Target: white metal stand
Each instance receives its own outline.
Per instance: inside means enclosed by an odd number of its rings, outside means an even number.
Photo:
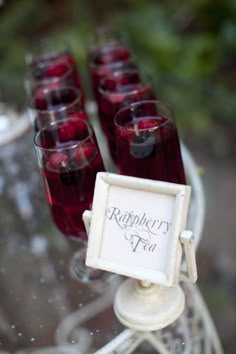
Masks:
[[[184,294],[180,286],[169,288],[160,286],[155,284],[151,284],[147,286],[141,282],[131,279],[127,279],[119,288],[115,296],[114,309],[116,316],[123,325],[129,328],[139,331],[154,331],[165,327],[177,319],[184,310],[185,300]]]
[[[134,352],[143,342],[147,342],[160,354],[175,354],[179,353],[184,354],[198,354],[202,353],[207,354],[224,354],[223,350],[215,329],[214,324],[210,316],[207,308],[196,286],[191,284],[184,284],[184,290],[187,301],[184,312],[173,324],[164,329],[152,332],[147,332],[137,331],[130,329],[126,329],[104,347],[94,353],[95,354],[129,354]]]
[[[119,288],[116,294],[114,304],[114,310],[117,317],[122,324],[129,328],[140,331],[153,331],[164,328],[174,321],[180,316],[184,309],[185,303],[185,296],[180,286],[178,285],[171,287],[164,287],[157,284],[153,284],[133,279],[127,279]],[[192,232],[185,230],[180,234],[180,240],[183,246],[186,259],[188,275],[180,274],[181,280],[188,282],[196,282],[197,276],[195,253],[193,243],[193,236]]]
[[[111,305],[115,290],[109,294],[105,294],[98,299],[70,315],[62,322],[58,328],[57,341],[58,346],[50,349],[50,354],[130,354],[144,342],[146,341],[162,354],[224,354],[222,347],[213,322],[208,310],[196,285],[185,283],[183,287],[186,300],[185,308],[181,316],[172,324],[161,330],[150,332],[136,331],[132,329],[124,329],[121,333],[99,350],[93,350],[92,343],[87,343],[87,349],[82,342],[83,338],[84,325],[88,319],[92,318],[94,314],[100,307],[102,312],[107,307]],[[69,344],[69,336],[71,339],[71,333],[75,331],[81,339],[75,344]],[[48,348],[40,350],[40,354],[48,354]]]

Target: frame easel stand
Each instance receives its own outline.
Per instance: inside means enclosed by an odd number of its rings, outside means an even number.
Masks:
[[[183,291],[178,282],[181,281],[195,283],[197,279],[197,271],[194,245],[193,241],[194,239],[192,231],[185,230],[180,233],[179,240],[181,245],[182,253],[185,257],[187,273],[180,272],[177,284],[171,287],[168,287],[146,281],[129,278],[123,282],[116,292],[114,303],[114,310],[117,318],[125,327],[130,328],[125,330],[110,342],[93,354],[108,354],[114,352],[128,354],[133,352],[143,341],[148,341],[160,354],[169,354],[164,345],[153,332],[162,329],[175,321],[180,316],[184,309],[185,305],[185,296]],[[92,212],[86,211],[83,216],[83,218],[88,234],[89,232]]]

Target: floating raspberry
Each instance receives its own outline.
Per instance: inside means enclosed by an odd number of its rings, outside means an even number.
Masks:
[[[79,111],[79,112],[71,114],[70,117],[73,118],[78,118],[84,120],[88,120],[88,116],[86,112],[83,111]],[[80,130],[85,130],[86,132],[86,128],[84,124],[82,122],[80,125]]]
[[[88,164],[94,157],[96,153],[96,147],[93,145],[89,143],[83,146],[80,146],[77,150],[75,156],[75,161],[80,165]]]
[[[56,152],[51,155],[49,160],[48,162],[48,166],[49,168],[54,170],[58,170],[63,167],[66,167],[68,163],[69,159],[69,157],[65,154],[60,152]]]
[[[134,138],[132,137],[135,137],[135,133],[134,129],[126,129],[128,130],[123,130],[119,131],[119,133],[120,137],[126,140],[130,140]]]
[[[64,123],[59,126],[58,131],[59,138],[61,142],[65,142],[72,141],[77,139],[77,130],[75,124],[70,123],[72,122],[66,122],[68,123]]]
[[[111,93],[108,99],[111,104],[120,104],[118,105],[124,104],[125,96],[123,93],[119,93],[118,92],[114,93]]]
[[[159,124],[157,120],[155,119],[144,119],[146,120],[141,120],[138,124],[138,129],[150,129],[158,127]]]
[[[49,66],[46,71],[46,76],[49,77],[58,77],[62,76],[66,73],[68,69],[66,65],[62,63],[57,63],[57,64]]]
[[[85,139],[88,135],[88,127],[86,123],[84,122],[89,119],[88,118],[87,114],[85,112],[81,111],[82,112],[78,113],[78,117],[77,118],[81,118],[81,120],[79,119],[78,120],[73,122],[73,124],[75,128],[76,132],[76,136],[77,140],[81,140]]]

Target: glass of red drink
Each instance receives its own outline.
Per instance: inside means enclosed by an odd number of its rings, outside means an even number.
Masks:
[[[88,121],[76,118],[68,118],[64,120],[57,121],[45,127],[36,134],[34,141],[40,169],[44,182],[46,199],[51,211],[52,218],[57,228],[66,236],[82,243],[82,257],[80,250],[79,257],[76,252],[72,259],[71,268],[75,274],[80,275],[88,281],[86,274],[87,269],[84,264],[87,236],[82,218],[83,211],[90,209],[93,197],[95,182],[97,172],[104,171],[104,165],[102,159],[93,130]],[[78,259],[81,261],[79,264]]]
[[[104,43],[99,47],[92,50],[89,54],[88,63],[89,61],[89,68],[92,86],[94,94],[94,97],[97,101],[98,95],[98,87],[102,79],[109,73],[125,66],[130,67],[136,66],[132,62],[132,58],[130,50],[121,44],[116,42],[112,42]]]
[[[72,73],[71,74],[76,87],[81,91],[82,95],[82,102],[84,103],[85,99],[85,95],[82,84],[80,78],[76,61],[69,49],[65,48],[64,49],[60,48],[59,50],[54,48],[48,48],[48,43],[44,43],[42,48],[35,53],[36,54],[31,53],[27,55],[27,63],[28,63],[33,77],[38,81],[38,76],[42,69],[42,67],[45,63],[49,63],[52,65],[59,63],[63,63],[71,68]]]
[[[79,118],[87,120],[88,116],[84,110],[81,101],[81,94],[79,90],[73,87],[66,86],[62,87],[54,88],[49,89],[44,87],[39,86],[35,91],[35,93],[30,102],[30,109],[29,109],[31,120],[36,131],[40,130],[44,127],[52,122],[70,117]]]
[[[37,69],[37,72],[31,73],[27,76],[26,81],[26,88],[29,98],[36,94],[36,91],[42,88],[52,89],[53,88],[57,88],[65,86],[71,86],[76,87],[76,85],[72,73],[72,68],[68,64],[59,62],[57,63],[48,62],[44,62],[39,65]]]
[[[184,169],[181,155],[180,144],[176,125],[175,123],[172,109],[167,105],[159,101],[151,100],[153,101],[142,101],[130,104],[122,108],[116,115],[114,120],[116,139],[117,157],[120,173],[126,175],[181,184],[186,184]]]
[[[50,208],[53,220],[60,231],[67,236],[78,239],[86,240],[87,236],[85,230],[82,220],[82,214],[85,210],[90,208],[93,197],[94,187],[96,175],[97,171],[104,171],[104,166],[92,127],[87,121],[76,118],[68,118],[63,120],[57,121],[45,127],[36,134],[34,141],[41,173],[43,177],[45,186],[46,198]]]
[[[101,124],[105,135],[106,135],[111,156],[116,163],[116,147],[115,140],[114,117],[118,110],[123,106],[136,101],[154,99],[155,97],[151,78],[147,75],[143,75],[136,69],[127,70],[126,68],[109,74],[103,79],[99,87],[98,94],[98,111]]]

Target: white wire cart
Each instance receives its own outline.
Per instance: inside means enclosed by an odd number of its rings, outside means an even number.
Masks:
[[[66,316],[55,329],[55,345],[38,349],[17,350],[14,354],[128,354],[132,353],[139,354],[150,354],[154,353],[165,354],[223,354],[223,350],[215,327],[206,305],[196,285],[186,284],[182,285],[186,298],[186,305],[183,314],[173,323],[164,329],[152,332],[143,332],[125,328],[117,320],[112,309],[114,297],[117,289],[121,282],[121,276],[111,275],[107,283],[102,290],[98,288],[94,291],[95,295],[92,300],[85,303],[82,307]],[[192,187],[190,208],[188,218],[188,228],[193,231],[195,239],[196,250],[201,239],[204,224],[205,210],[205,198],[201,179],[198,173],[198,169],[188,149],[182,144],[182,153],[188,182]],[[95,126],[97,137],[104,154],[107,169],[114,173],[114,167],[111,163],[107,149],[103,142],[104,141],[100,128]],[[95,330],[91,330],[90,322],[95,323]],[[0,350],[0,354],[8,353]]]
[[[115,292],[120,282],[119,277],[114,276],[108,291],[103,295],[87,305],[81,310],[76,311],[63,320],[58,327],[56,338],[56,342],[60,348],[64,348],[61,353],[67,353],[88,354],[92,353],[99,354],[123,354],[138,353],[183,354],[223,354],[223,350],[213,322],[202,297],[196,285],[188,284],[184,284],[183,287],[186,297],[186,305],[183,313],[178,320],[164,329],[153,332],[140,332],[124,328],[115,338],[111,338],[109,342],[99,349],[94,347],[92,338],[83,326],[91,317],[97,317],[98,324],[103,314],[107,308],[112,306]],[[205,213],[205,198],[201,179],[198,174],[198,169],[188,149],[182,144],[182,154],[186,171],[188,182],[192,187],[191,201],[188,218],[188,227],[193,231],[195,238],[195,247],[197,248],[199,244],[203,230]],[[74,346],[74,353],[70,343],[74,332],[78,334],[78,341]],[[41,354],[45,353],[41,351],[34,354]]]

